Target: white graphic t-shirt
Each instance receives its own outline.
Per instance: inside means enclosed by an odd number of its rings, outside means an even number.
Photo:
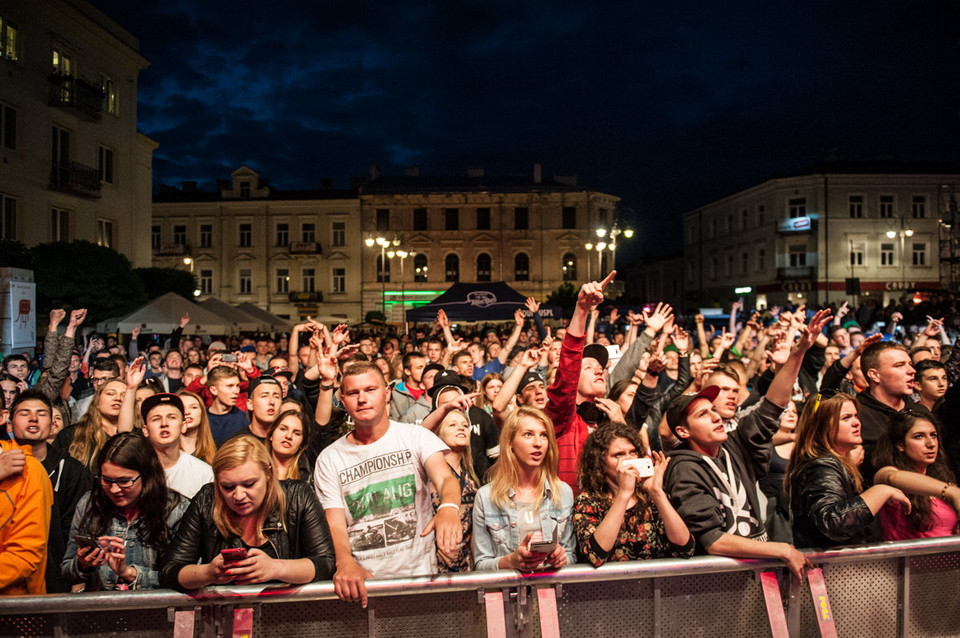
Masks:
[[[424,461],[432,455],[449,449],[435,434],[420,426],[390,421],[389,429],[383,437],[368,446],[350,443],[345,435],[322,451],[315,468],[315,482],[318,498],[325,509],[339,508],[345,511],[349,539],[354,557],[362,567],[372,572],[377,579],[437,573],[434,533],[422,538],[420,534],[433,515]]]

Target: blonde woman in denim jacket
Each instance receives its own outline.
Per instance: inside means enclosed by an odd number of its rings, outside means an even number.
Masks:
[[[510,569],[524,571],[559,568],[575,562],[575,541],[571,519],[573,503],[572,489],[558,478],[558,453],[552,420],[542,411],[533,407],[522,406],[510,414],[503,426],[500,437],[500,458],[489,472],[491,481],[477,492],[473,513],[473,553],[476,570]],[[557,546],[549,553],[535,552],[534,542],[557,540]]]
[[[74,584],[84,583],[87,591],[106,589],[150,589],[159,587],[157,564],[159,557],[167,548],[190,501],[176,492],[167,489],[164,472],[157,456],[150,445],[140,433],[129,432],[116,435],[107,440],[96,460],[97,475],[92,490],[81,498],[74,515],[70,537],[61,567],[62,577]]]

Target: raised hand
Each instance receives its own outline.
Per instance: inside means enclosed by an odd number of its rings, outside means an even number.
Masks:
[[[662,330],[667,321],[672,315],[672,307],[668,304],[659,301],[652,314],[648,314],[645,309],[643,312],[643,318],[645,325],[656,333]]]
[[[514,314],[514,320],[516,326],[524,326],[525,318],[523,310],[518,308]]]
[[[815,343],[818,336],[831,319],[831,311],[828,309],[821,309],[812,317],[810,321],[801,333],[798,341],[794,349],[804,352],[810,348]]]
[[[189,313],[185,313],[180,319],[179,323],[179,327],[182,329],[186,327],[190,322],[190,317]]]
[[[444,310],[442,309],[438,311],[436,320],[438,325],[442,328],[447,328],[450,326],[450,322]]]
[[[539,310],[540,306],[540,302],[536,301],[533,297],[527,297],[525,301],[525,307],[533,314],[537,314]]]
[[[65,310],[61,309],[52,309],[49,314],[49,326],[52,330],[56,330],[57,327],[61,321],[65,318],[66,314]]]
[[[682,352],[688,352],[690,345],[690,335],[681,327],[677,325],[672,336],[673,344]]]
[[[616,275],[616,270],[609,273],[601,282],[590,282],[583,284],[578,296],[577,305],[584,310],[590,311],[604,301],[603,292],[607,285],[613,280]]]

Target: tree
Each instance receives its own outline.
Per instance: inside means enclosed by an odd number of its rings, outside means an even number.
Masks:
[[[572,311],[576,304],[578,295],[578,290],[574,285],[568,282],[561,285],[546,298],[546,305],[558,306],[566,311]]]
[[[28,248],[22,243],[18,241],[5,239],[0,241],[0,267],[19,268],[30,270],[34,268],[32,256]]]
[[[56,242],[37,245],[30,251],[34,259],[37,294],[38,316],[45,316],[52,308],[86,308],[88,312],[87,323],[94,324],[99,321],[128,314],[146,302],[143,283],[135,274],[128,259],[113,249],[85,241]]]
[[[193,294],[197,287],[195,276],[191,272],[174,268],[140,268],[133,270],[141,280],[148,299],[155,299],[169,292],[173,292],[187,299],[193,299]]]

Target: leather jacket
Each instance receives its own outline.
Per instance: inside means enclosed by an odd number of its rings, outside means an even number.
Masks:
[[[828,548],[841,545],[863,544],[880,540],[878,527],[874,516],[855,488],[854,480],[840,461],[832,456],[822,456],[801,464],[791,472],[790,487],[790,501],[793,518],[794,544],[798,547]]]
[[[312,489],[300,480],[279,481],[286,498],[285,525],[281,525],[281,512],[276,508],[264,522],[263,534],[268,539],[263,551],[274,558],[283,559],[309,558],[315,565],[314,581],[331,579],[334,569],[334,548],[325,515]],[[160,563],[160,585],[167,588],[183,590],[178,579],[179,572],[184,566],[210,563],[222,549],[245,547],[240,537],[232,536],[226,539],[219,533],[213,520],[215,482],[202,487],[192,501],[166,554]]]

